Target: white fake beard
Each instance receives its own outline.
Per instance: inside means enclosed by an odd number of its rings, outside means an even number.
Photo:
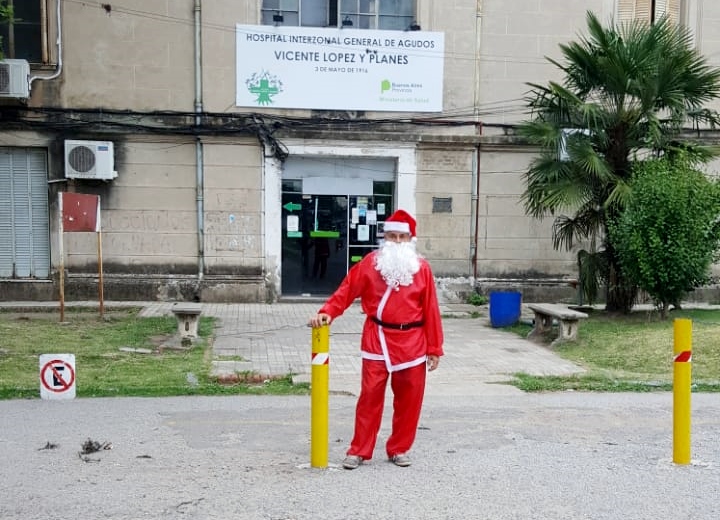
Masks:
[[[408,242],[391,242],[385,241],[382,245],[376,257],[376,263],[375,267],[379,272],[388,285],[394,287],[411,285],[413,279],[413,275],[419,271],[420,267],[419,259],[414,241]]]

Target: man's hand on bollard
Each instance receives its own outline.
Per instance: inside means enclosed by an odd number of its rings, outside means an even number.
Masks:
[[[320,327],[324,325],[329,325],[332,320],[331,316],[325,313],[319,313],[314,316],[309,320],[308,325],[314,328]]]

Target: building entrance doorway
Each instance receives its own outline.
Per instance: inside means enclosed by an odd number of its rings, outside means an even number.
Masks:
[[[383,236],[384,218],[392,212],[392,183],[376,183],[380,192],[372,195],[322,195],[302,193],[302,180],[284,180],[282,200],[282,250],[281,267],[283,296],[327,296],[335,290],[352,266],[377,247]]]

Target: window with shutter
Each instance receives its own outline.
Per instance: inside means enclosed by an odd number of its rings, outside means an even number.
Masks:
[[[635,5],[635,14],[634,19],[645,21],[649,23],[653,22],[652,18],[653,4],[656,3],[652,0],[636,0]]]
[[[647,21],[648,23],[652,23],[664,16],[668,16],[670,20],[680,24],[683,0],[618,0],[617,7],[617,20],[622,23],[637,20]]]
[[[47,156],[44,150],[20,148],[0,148],[0,278],[48,278],[50,273],[49,220],[48,213],[47,174]]]
[[[682,21],[681,14],[683,4],[682,0],[658,0],[657,17],[666,15],[671,21],[675,23],[679,23]]]
[[[617,6],[617,14],[616,18],[619,23],[622,23],[630,21],[634,19],[634,8],[635,0],[619,0]]]

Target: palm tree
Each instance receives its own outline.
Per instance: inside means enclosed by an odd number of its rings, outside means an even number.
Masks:
[[[694,47],[688,31],[664,18],[652,25],[640,22],[604,27],[593,13],[587,12],[588,36],[560,47],[565,63],[548,59],[564,73],[563,83],[549,82],[546,86],[530,83],[532,89],[527,99],[532,119],[519,126],[520,134],[541,150],[526,174],[527,186],[523,196],[526,212],[537,219],[553,215],[553,242],[555,248],[571,250],[580,244],[586,247],[578,255],[580,278],[586,296],[592,303],[604,283],[607,311],[630,312],[637,290],[623,272],[607,232],[608,226],[619,218],[627,200],[632,162],[648,155],[661,155],[681,146],[696,159],[707,159],[713,155],[713,150],[682,140],[683,126],[694,120],[696,124],[714,126],[720,119],[704,105],[720,95],[720,70],[710,67]]]

